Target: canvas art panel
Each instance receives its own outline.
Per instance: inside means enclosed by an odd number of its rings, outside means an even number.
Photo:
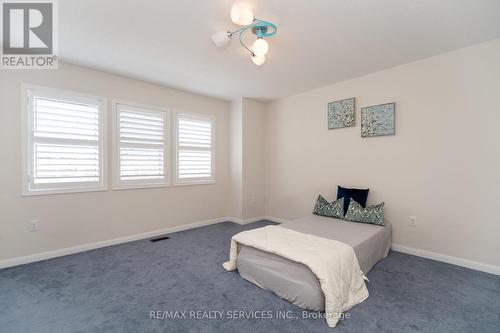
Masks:
[[[365,107],[361,109],[361,137],[367,137],[393,135],[395,134],[395,103],[389,103],[385,104],[377,105],[373,106]]]
[[[328,129],[342,128],[355,126],[355,98],[347,99],[328,103]]]

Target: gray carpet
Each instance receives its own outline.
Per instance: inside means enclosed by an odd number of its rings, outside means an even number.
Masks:
[[[500,332],[500,277],[396,252],[392,252],[369,273],[369,299],[349,311],[350,318],[344,320],[333,330],[328,328],[324,319],[302,318],[302,310],[270,293],[255,286],[239,277],[238,272],[226,272],[220,264],[227,259],[231,235],[243,230],[263,226],[269,222],[260,222],[244,226],[227,222],[172,234],[170,240],[154,243],[143,240],[21,266],[0,270],[0,332],[257,332]],[[187,319],[150,319],[150,311],[182,311],[186,311]],[[189,319],[190,311],[224,311],[222,319]],[[256,311],[262,311],[259,316],[275,317],[277,313],[288,313],[289,319],[234,319],[248,315],[258,316]],[[210,313],[199,312],[198,317]]]

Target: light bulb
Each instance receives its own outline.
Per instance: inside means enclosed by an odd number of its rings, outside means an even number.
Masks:
[[[228,32],[229,31],[221,31],[216,33],[212,36],[212,40],[214,44],[218,47],[222,47],[228,44],[231,38]]]
[[[261,55],[253,55],[252,57],[252,61],[258,66],[262,65],[265,61],[266,60],[265,56]]]
[[[252,50],[255,55],[265,56],[268,52],[269,48],[267,41],[262,38],[258,38],[253,44],[252,46]]]
[[[253,23],[254,19],[254,15],[252,10],[251,10],[249,5],[244,3],[234,3],[231,9],[231,18],[234,23],[240,25],[248,25]]]

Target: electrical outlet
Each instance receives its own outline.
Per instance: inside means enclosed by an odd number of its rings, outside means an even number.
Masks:
[[[39,224],[38,220],[30,220],[29,219],[28,226],[30,232],[35,232],[40,230],[39,225]]]
[[[411,227],[415,227],[417,226],[416,217],[417,216],[409,216],[409,226]]]

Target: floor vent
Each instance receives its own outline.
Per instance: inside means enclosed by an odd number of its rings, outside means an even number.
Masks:
[[[166,240],[170,238],[167,236],[160,236],[162,237],[159,237],[155,238],[149,240],[152,242],[156,242]]]

